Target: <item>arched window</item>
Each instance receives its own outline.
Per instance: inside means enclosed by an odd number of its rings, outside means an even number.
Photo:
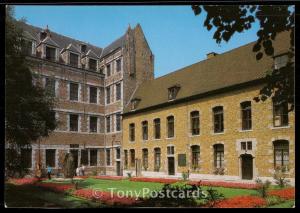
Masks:
[[[214,131],[215,133],[219,133],[224,131],[224,126],[223,119],[224,121],[223,114],[223,107],[221,106],[217,106],[213,108],[213,115],[214,127]]]
[[[143,167],[146,171],[148,167],[148,150],[149,149],[145,148],[143,149],[142,150],[142,156],[143,162],[142,160],[143,166]]]
[[[143,140],[148,140],[148,121],[143,121],[142,124],[142,136]]]
[[[130,166],[133,167],[135,166],[135,150],[134,149],[130,149]]]
[[[289,160],[289,142],[286,140],[277,140],[273,142],[274,150],[274,165],[275,169],[283,169],[281,170],[286,171],[288,170]]]
[[[242,127],[242,130],[250,130],[252,127],[252,123],[251,106],[251,101],[245,101],[240,104],[241,108]]]
[[[224,164],[224,145],[222,144],[215,144],[214,147],[214,164],[215,168],[223,168]]]
[[[167,134],[168,138],[173,138],[174,136],[174,116],[168,116],[167,119]]]
[[[161,136],[160,131],[160,118],[156,118],[155,120],[154,118],[154,138],[156,139],[160,139]]]
[[[191,161],[192,169],[195,170],[195,169],[199,168],[200,154],[200,146],[196,145],[192,145],[194,146],[191,146]]]
[[[194,111],[190,113],[191,121],[191,131],[192,135],[199,135],[200,133],[200,122],[199,111]]]
[[[154,151],[154,171],[157,171],[158,172],[160,168],[161,164],[161,149],[159,148],[155,148]]]

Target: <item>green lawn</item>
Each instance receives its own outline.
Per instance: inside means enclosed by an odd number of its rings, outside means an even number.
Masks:
[[[282,203],[267,207],[270,208],[292,208],[294,206],[295,202],[295,200],[288,200],[290,201],[286,201]]]
[[[5,184],[5,203],[6,207],[31,207],[54,208],[91,208],[100,207],[100,204],[93,202],[77,198],[71,196],[53,192],[46,191],[37,187],[32,186],[28,185],[18,186],[11,184]]]

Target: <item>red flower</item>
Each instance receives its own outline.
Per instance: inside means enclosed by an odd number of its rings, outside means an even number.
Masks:
[[[92,178],[97,179],[112,180],[121,180],[125,178],[122,176],[89,176]]]
[[[259,186],[258,185],[249,183],[250,184],[242,183],[225,182],[219,181],[189,181],[188,183],[192,185],[209,186],[219,187],[236,188],[255,189]],[[137,177],[130,178],[130,181],[153,182],[168,184],[174,183],[180,181],[179,179],[175,179],[157,178],[152,178],[138,177]]]
[[[50,190],[57,192],[65,192],[75,187],[71,184],[65,184],[49,183],[36,183],[36,187],[37,186]]]
[[[95,201],[102,202],[105,204],[110,205],[132,205],[138,202],[135,198],[129,197],[119,197],[116,195],[109,192],[98,191],[91,189],[81,189],[74,191],[73,194],[78,197],[87,199]]]
[[[10,179],[9,182],[10,182],[17,185],[24,185],[36,183],[39,179],[37,178],[21,178],[19,179]]]
[[[295,199],[295,188],[287,188],[285,189],[273,190],[268,193],[269,197],[270,195],[273,196],[277,196],[283,199],[287,200],[291,199]]]
[[[219,208],[246,208],[263,207],[267,205],[267,204],[266,200],[260,197],[252,196],[239,196],[235,197],[219,201],[214,207]]]

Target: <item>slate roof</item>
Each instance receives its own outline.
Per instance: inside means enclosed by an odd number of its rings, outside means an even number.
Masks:
[[[68,50],[76,53],[80,53],[80,52],[77,47],[76,47],[72,44],[70,44],[66,49]]]
[[[87,56],[95,58],[100,58],[91,50],[89,50],[86,54],[85,56]]]
[[[273,64],[273,58],[265,55],[258,62],[252,50],[254,42],[248,44],[224,53],[188,66],[156,79],[145,82],[139,86],[132,98],[133,99],[137,97],[141,99],[133,113],[137,112],[142,109],[145,110],[150,107],[162,105],[168,103],[168,88],[179,83],[180,87],[181,87],[177,95],[176,100],[184,99],[193,96],[203,94],[220,89],[264,78],[266,71],[270,70]],[[276,40],[272,43],[276,52],[275,55],[287,51],[289,47],[289,32],[283,32],[285,33],[278,34]],[[125,114],[131,111],[130,104],[128,104],[124,110]]]
[[[119,38],[103,49],[101,56],[101,58],[105,57],[106,56],[117,49],[123,47],[125,39],[126,39],[126,34],[125,34]]]
[[[98,47],[88,43],[81,41],[68,37],[62,35],[54,32],[52,31],[50,31],[51,35],[51,39],[57,43],[57,44],[61,49],[66,48],[71,44],[75,45],[78,49],[82,43],[83,44],[87,45],[87,50],[92,50],[99,58],[102,52],[102,48]],[[37,42],[38,43],[40,42],[39,37],[39,33],[44,29],[27,24],[23,23],[24,22],[19,22],[20,25],[23,29],[23,31],[27,31],[26,35],[27,34],[29,33],[31,35],[32,35]]]
[[[49,37],[47,37],[42,41],[40,42],[43,43],[53,46],[58,47],[60,47],[54,40]]]

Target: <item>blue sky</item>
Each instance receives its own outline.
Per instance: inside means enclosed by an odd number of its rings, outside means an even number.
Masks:
[[[151,49],[155,56],[155,78],[205,59],[207,53],[212,52],[222,53],[253,41],[257,39],[256,33],[258,25],[254,25],[251,30],[236,35],[227,43],[223,42],[218,45],[213,39],[213,30],[209,31],[203,27],[205,15],[203,12],[200,16],[195,16],[190,6],[15,6],[15,16],[18,20],[23,17],[27,19],[27,23],[43,28],[48,25],[49,29],[58,33],[102,47],[106,46],[124,34],[129,24],[133,27],[140,23]]]

